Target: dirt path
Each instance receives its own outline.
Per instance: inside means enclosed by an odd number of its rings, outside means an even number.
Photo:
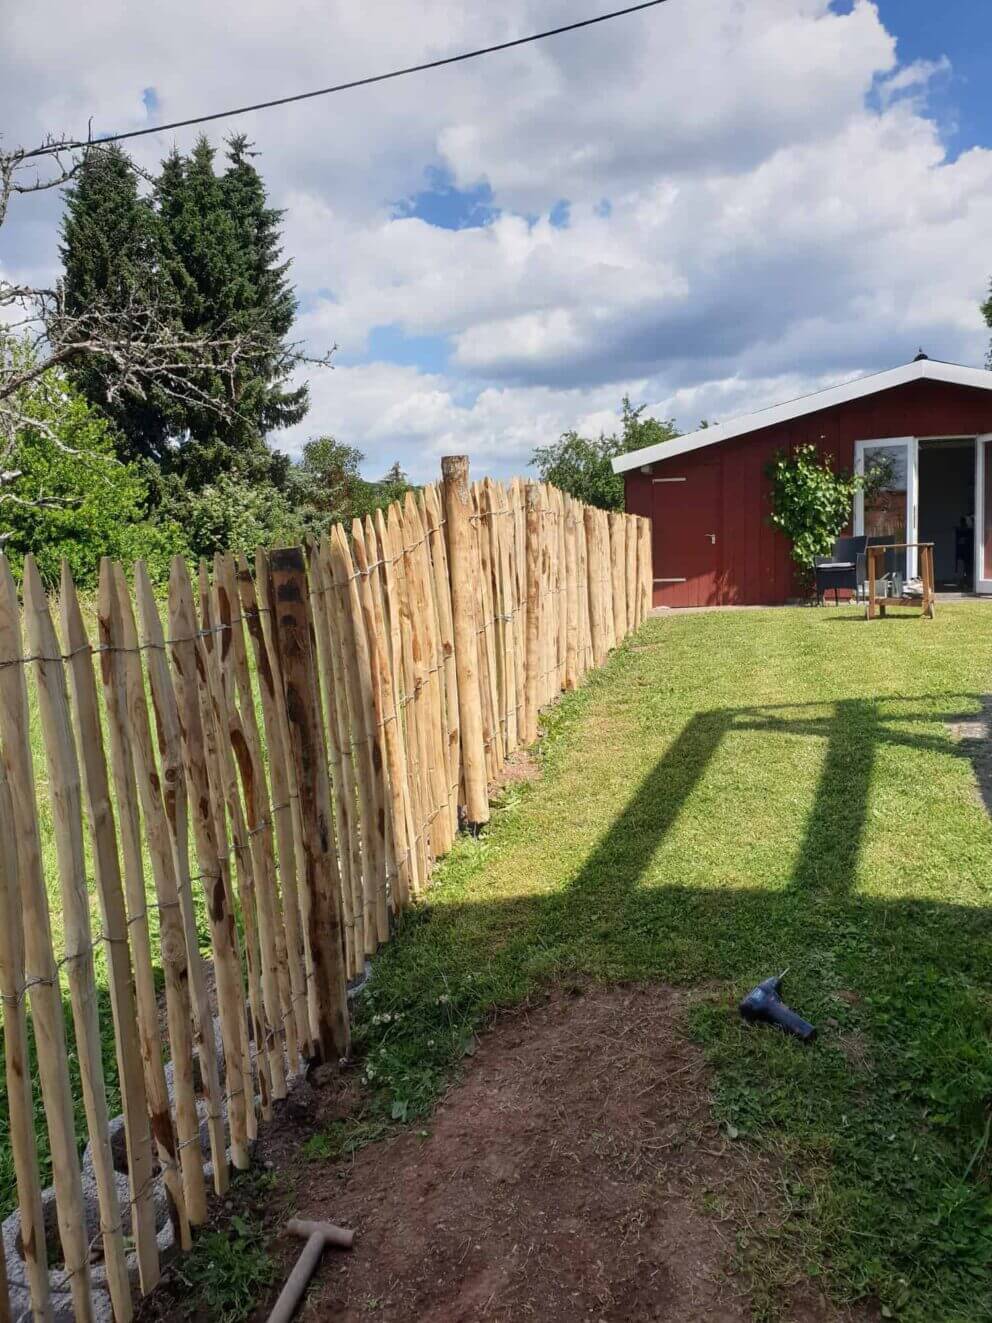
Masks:
[[[557,990],[545,1003],[507,1018],[483,1038],[464,1081],[449,1094],[426,1129],[365,1147],[349,1163],[311,1162],[302,1167],[292,1201],[298,1215],[341,1222],[358,1230],[354,1253],[326,1256],[300,1318],[393,1323],[485,1323],[662,1320],[672,1323],[743,1323],[753,1317],[750,1301],[731,1266],[736,1237],[762,1205],[773,1175],[749,1150],[726,1139],[711,1120],[706,1065],[684,1031],[688,994],[659,986]],[[810,1289],[788,1302],[783,1316],[798,1323],[841,1319]],[[292,1127],[288,1120],[272,1134],[270,1154],[289,1156]],[[277,1244],[283,1274],[300,1247],[283,1238]]]

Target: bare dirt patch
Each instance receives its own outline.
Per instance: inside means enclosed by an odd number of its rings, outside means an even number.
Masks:
[[[302,1169],[291,1202],[296,1215],[335,1221],[357,1229],[355,1250],[349,1255],[327,1254],[300,1317],[311,1319],[502,1323],[525,1318],[564,1323],[576,1320],[741,1323],[752,1318],[750,1299],[731,1265],[737,1232],[768,1203],[774,1173],[744,1146],[727,1141],[711,1118],[707,1071],[700,1050],[687,1039],[685,1019],[690,994],[660,986],[557,990],[543,1003],[507,1018],[482,1040],[464,1081],[452,1090],[425,1131],[408,1131],[360,1150],[349,1163],[311,1162]],[[783,1314],[797,1323],[842,1319],[814,1291],[803,1285]],[[283,1277],[300,1247],[283,1236],[277,1244]],[[339,1115],[339,1103],[317,1108]]]
[[[686,1016],[693,998],[722,995],[717,989],[677,990],[660,985],[592,986],[576,983],[503,1018],[481,1039],[463,1080],[453,1088],[426,1125],[400,1130],[340,1161],[305,1157],[304,1144],[314,1133],[360,1110],[362,1098],[356,1072],[324,1068],[295,1088],[260,1134],[252,1170],[278,1174],[274,1190],[256,1186],[215,1203],[213,1226],[223,1231],[243,1213],[263,1222],[277,1266],[274,1286],[251,1317],[262,1323],[302,1246],[281,1231],[290,1216],[332,1221],[357,1230],[353,1252],[326,1251],[298,1317],[346,1323],[506,1323],[532,1319],[548,1323],[654,1323],[746,1323],[755,1316],[747,1286],[733,1265],[738,1236],[776,1216],[778,1176],[773,1163],[744,1142],[732,1142],[712,1119],[708,1072],[701,1050],[688,1038]],[[808,1282],[797,1282],[779,1315],[793,1323],[864,1323],[879,1316],[873,1309],[837,1310]],[[181,1260],[139,1311],[140,1320],[209,1319],[183,1280]]]
[[[530,749],[521,748],[508,755],[497,780],[493,785],[491,793],[496,793],[511,786],[536,780],[540,776],[541,765]]]

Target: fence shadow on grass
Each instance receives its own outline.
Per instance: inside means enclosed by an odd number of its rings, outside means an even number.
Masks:
[[[870,1241],[905,1276],[932,1273],[959,1289],[954,1263],[920,1231],[939,1222],[963,1242],[980,1233],[987,1168],[983,1160],[968,1167],[986,1125],[987,1083],[992,1067],[988,1046],[990,907],[858,892],[858,864],[869,821],[872,772],[878,751],[890,747],[971,758],[962,742],[914,727],[974,716],[987,706],[978,694],[936,694],[894,699],[846,699],[835,704],[726,708],[695,715],[645,777],[567,885],[559,892],[492,900],[480,888],[468,898],[441,899],[430,921],[417,925],[387,952],[430,1003],[440,971],[473,971],[456,996],[480,1011],[527,997],[544,978],[654,979],[708,989],[695,1014],[726,1068],[719,1085],[734,1094],[747,1129],[769,1123],[788,1146],[812,1145],[858,1205],[860,1243],[844,1248],[845,1229],[836,1230],[838,1253],[854,1259]],[[644,884],[653,857],[699,786],[725,738],[740,730],[827,741],[825,755],[791,875],[785,883],[705,889],[687,884],[671,873]],[[744,1029],[734,1011],[735,1002],[753,983],[787,966],[789,999],[822,1030],[816,1050],[801,1050],[776,1034]],[[854,1030],[868,1044],[871,1066],[852,1065],[845,1053],[845,1032]],[[716,825],[733,851],[734,805],[726,804],[727,820]],[[927,1144],[925,1179],[920,1180],[916,1143]],[[933,706],[962,708],[950,717]]]
[[[952,958],[973,964],[967,950],[978,932],[992,931],[988,910],[905,899],[883,901],[857,893],[858,868],[869,814],[872,772],[879,749],[894,747],[966,758],[978,769],[978,743],[911,729],[917,725],[966,719],[988,710],[988,699],[976,694],[938,694],[886,699],[851,698],[832,704],[748,706],[695,714],[649,772],[565,888],[541,901],[525,926],[529,940],[551,965],[578,966],[601,972],[708,979],[718,967],[746,982],[792,963],[803,964],[803,953],[834,944],[830,931],[843,929],[847,946],[859,944],[858,926],[888,933],[878,952],[889,949],[895,931],[916,960]],[[788,884],[757,890],[683,887],[675,877],[643,887],[650,864],[727,737],[740,730],[826,740],[825,757]],[[958,704],[963,711],[939,715],[926,708],[936,700]],[[733,851],[733,805],[727,805],[727,849]]]

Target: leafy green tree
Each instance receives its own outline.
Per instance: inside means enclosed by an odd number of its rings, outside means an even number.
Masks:
[[[148,560],[152,577],[165,578],[172,554],[187,552],[186,541],[177,522],[166,520],[153,525],[147,515],[147,489],[136,465],[116,459],[113,429],[106,417],[91,405],[65,375],[51,372],[23,399],[22,411],[25,422],[18,432],[9,461],[17,478],[5,486],[0,501],[0,540],[18,575],[26,552],[34,553],[44,580],[53,584],[58,580],[61,559],[65,557],[79,586],[93,586],[101,556],[108,555],[130,561],[141,556]],[[23,362],[28,350],[16,350]]]
[[[624,478],[614,473],[610,461],[616,456],[673,439],[679,435],[673,419],[665,420],[642,416],[646,406],[633,407],[628,396],[623,396],[620,433],[602,434],[597,439],[585,438],[573,430],[563,433],[557,442],[534,450],[531,461],[537,468],[541,478],[584,502],[610,510],[622,510],[624,505]]]
[[[159,273],[159,221],[148,198],[139,195],[138,177],[132,162],[118,146],[88,154],[66,196],[60,251],[64,266],[64,299],[67,318],[91,317],[96,309],[126,337],[130,325],[151,305],[165,323],[172,319],[175,310],[169,286]],[[90,402],[99,405],[115,425],[121,458],[149,457],[160,462],[168,452],[169,404],[154,378],[137,374],[138,389],[119,390],[119,364],[102,353],[80,358],[70,366],[70,377]]]
[[[304,537],[303,522],[284,492],[268,482],[256,482],[235,468],[222,471],[196,491],[183,488],[181,498],[169,497],[158,512],[167,513],[171,521],[180,520],[193,558],[210,557],[216,552],[227,551],[251,555],[257,547],[298,544]]]
[[[992,284],[990,284],[989,294],[986,300],[981,306],[981,311],[987,326],[992,327]],[[990,346],[986,361],[987,366],[992,370],[992,343]]]
[[[292,471],[287,486],[287,493],[297,510],[309,538],[319,538],[333,522],[360,518],[403,497],[412,485],[397,461],[381,481],[370,481],[361,476],[360,467],[364,457],[359,449],[338,441],[333,436],[321,436],[308,442]]]

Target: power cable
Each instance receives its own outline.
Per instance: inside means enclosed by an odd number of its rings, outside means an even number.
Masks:
[[[644,0],[636,4],[504,42],[366,77],[262,102],[167,123],[105,136],[42,146],[23,153],[23,159],[74,150],[96,144],[108,144],[191,126],[333,94],[463,62],[550,38],[659,6],[668,0]]]

